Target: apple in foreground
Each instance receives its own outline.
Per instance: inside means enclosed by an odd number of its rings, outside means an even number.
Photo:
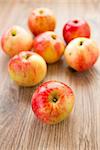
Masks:
[[[65,44],[60,38],[57,34],[51,31],[46,31],[48,32],[45,32],[41,34],[34,38],[33,43],[33,47],[34,51],[43,57],[47,63],[53,63],[59,60],[62,55],[63,55],[65,48]]]
[[[46,8],[37,8],[33,10],[28,19],[28,25],[31,31],[35,36],[46,31],[54,31],[56,24],[56,19],[53,13],[50,9]]]
[[[41,81],[43,80],[46,75],[47,71],[47,68],[45,60],[39,55],[33,52],[29,51],[23,51],[25,52],[21,52],[17,55],[15,55],[15,56],[11,58],[8,64],[8,69],[11,79],[15,81],[18,85],[23,86],[27,86],[27,87],[36,85],[37,84]]]
[[[2,48],[5,53],[11,57],[17,54],[22,51],[26,51],[31,50],[32,46],[33,40],[31,33],[28,32],[23,28],[19,26],[13,26],[7,30],[2,36],[1,41]]]
[[[74,105],[74,95],[72,89],[65,84],[61,82],[55,81],[49,81],[42,84],[42,85],[37,88],[32,97],[32,109],[34,113],[37,117],[38,118],[45,123],[50,124],[54,124],[58,123],[62,121],[66,118],[68,117],[72,110]]]
[[[75,38],[79,37],[83,37],[90,38],[90,32],[91,34],[89,23],[88,25],[87,21],[83,20],[74,19],[76,20],[71,20],[66,23],[63,28],[63,35],[64,39],[66,42],[67,43],[68,43]]]
[[[68,44],[68,46],[66,48],[64,53],[65,59],[68,65],[72,68],[77,71],[82,72],[89,69],[90,68],[94,65],[99,55],[99,50],[96,43],[91,39],[87,38],[77,38],[73,40]]]

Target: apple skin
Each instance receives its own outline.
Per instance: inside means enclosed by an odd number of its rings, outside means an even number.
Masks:
[[[16,25],[17,26],[14,26],[10,27],[7,31],[3,33],[1,40],[1,45],[4,52],[11,57],[17,54],[22,51],[26,51],[31,50],[32,46],[33,40],[31,33],[27,32],[24,28],[21,27]]]
[[[56,26],[56,19],[54,15],[50,9],[46,8],[37,8],[33,10],[28,19],[28,24],[29,28],[34,35],[36,36],[41,33],[48,31],[54,31],[54,30]]]
[[[39,86],[33,94],[32,99],[32,109],[34,113],[37,117],[39,119],[43,122],[47,124],[54,124],[58,123],[62,121],[66,118],[68,117],[72,110],[74,105],[74,95],[72,89],[65,84],[61,82],[55,81],[49,81],[44,83],[40,86]]]
[[[68,45],[65,50],[64,54],[66,62],[69,66],[77,71],[82,72],[91,68],[95,63],[98,58],[99,54],[99,50],[96,43],[91,39],[85,38],[77,38],[73,40],[68,44]]]
[[[44,58],[47,63],[53,63],[59,60],[63,54],[65,49],[65,44],[58,36],[58,35],[51,31],[46,31],[48,32],[45,32],[41,34],[34,38],[33,43],[33,48],[34,52],[38,53],[40,55]]]
[[[13,80],[19,85],[21,86],[25,86],[28,87],[33,86],[37,84],[41,81],[43,80],[46,75],[47,71],[47,66],[45,60],[39,55],[33,52],[29,51],[23,51],[25,52],[21,52],[17,55],[16,55],[10,59],[9,63],[8,64],[8,71],[11,78]]]
[[[90,38],[90,35],[91,33],[89,24],[84,20],[80,20],[76,19],[75,20],[71,20],[66,23],[63,28],[63,35],[64,39],[66,42],[67,43],[68,43],[75,38],[82,37]]]

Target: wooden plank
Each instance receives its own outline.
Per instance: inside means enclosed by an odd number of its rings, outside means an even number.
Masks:
[[[100,150],[100,91],[100,58],[94,67],[88,71],[83,73],[71,72],[66,65],[63,58],[58,62],[52,65],[48,65],[48,72],[47,76],[44,81],[52,80],[53,79],[65,82],[75,91],[76,100],[74,109],[71,115],[68,119],[64,121],[59,124],[51,126],[43,124],[37,120],[32,112],[31,107],[31,97],[33,93],[37,86],[32,88],[25,88],[19,87],[12,82],[9,78],[7,69],[7,65],[9,58],[0,50],[0,150]],[[22,26],[27,29],[27,17],[33,8],[38,7],[47,7],[51,8],[54,12],[57,18],[58,23],[56,31],[60,36],[62,33],[62,28],[64,23],[71,18],[84,18],[90,23],[92,30],[92,36],[97,42],[99,45],[100,33],[100,23],[99,16],[100,8],[99,1],[93,0],[75,0],[77,1],[71,0],[62,0],[57,1],[51,0],[46,1],[46,0],[41,1],[37,0],[32,1],[24,0],[10,0],[9,2],[5,0],[4,1],[0,0],[0,36],[5,29],[12,25],[17,24]]]

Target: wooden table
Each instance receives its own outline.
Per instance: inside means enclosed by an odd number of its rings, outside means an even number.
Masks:
[[[19,87],[12,82],[9,77],[7,69],[7,65],[9,58],[0,50],[0,150],[100,150],[100,58],[94,67],[88,71],[83,73],[71,72],[67,67],[64,62],[63,58],[58,62],[52,65],[48,65],[48,72],[47,76],[44,81],[55,79],[67,83],[75,92],[76,100],[74,109],[70,117],[66,120],[56,125],[51,126],[43,124],[37,120],[32,112],[31,107],[31,97],[36,87],[32,88],[25,88]],[[36,7],[47,7],[51,8],[54,12],[57,18],[58,22],[56,32],[61,35],[63,25],[68,19],[73,18],[84,18],[90,23],[92,31],[92,37],[97,41],[98,45],[100,41],[100,1],[98,0],[50,0],[4,0],[0,0],[0,36],[6,28],[12,25],[17,24],[22,26],[28,29],[27,24],[27,18],[32,9]]]

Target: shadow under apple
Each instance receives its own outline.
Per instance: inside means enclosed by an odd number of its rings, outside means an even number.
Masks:
[[[68,66],[65,68],[66,76],[69,76],[70,80],[74,83],[72,84],[76,84],[77,86],[78,87],[83,86],[81,87],[86,87],[88,85],[93,85],[94,83],[97,84],[98,82],[98,78],[100,78],[99,73],[100,75],[99,71],[95,66],[88,70],[83,72],[78,72]]]
[[[30,125],[29,133],[28,135],[28,139],[33,139],[32,141],[28,140],[30,146],[33,142],[34,144],[36,140],[36,145],[33,145],[34,150],[35,148],[35,146],[41,149],[41,145],[43,148],[48,147],[52,149],[51,144],[52,142],[52,146],[58,148],[58,147],[63,148],[61,147],[66,148],[67,144],[69,145],[71,143],[72,145],[74,140],[75,141],[74,137],[76,136],[77,137],[78,130],[77,125],[76,123],[75,125],[75,116],[71,114],[70,117],[59,123],[54,125],[48,125],[43,123],[36,118],[32,119]],[[72,135],[75,134],[74,136]],[[61,144],[63,143],[64,145]]]

